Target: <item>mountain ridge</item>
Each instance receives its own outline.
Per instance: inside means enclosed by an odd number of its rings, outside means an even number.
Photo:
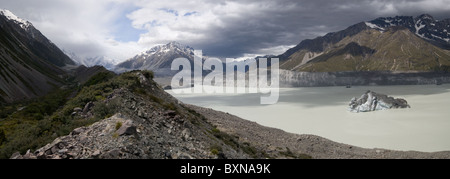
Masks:
[[[450,31],[450,24],[448,24],[449,19],[438,21],[431,16],[426,14],[414,18],[410,16],[381,17],[371,21],[357,23],[341,31],[329,33],[324,36],[305,40],[293,48],[278,56],[281,62],[280,68],[287,70],[311,72],[365,71],[440,71],[448,69],[450,59],[449,51],[444,48],[450,44],[447,31]],[[349,53],[342,54],[336,51],[345,52],[345,47],[350,44],[370,48],[371,50],[365,49],[369,52],[362,55],[357,55]],[[383,62],[377,62],[378,58]],[[361,48],[352,50],[363,50]],[[424,59],[421,62],[418,58]],[[425,47],[422,49],[416,47]],[[411,64],[406,67],[405,64]]]

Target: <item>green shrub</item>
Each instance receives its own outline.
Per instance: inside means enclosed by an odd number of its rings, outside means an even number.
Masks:
[[[112,79],[115,75],[113,73],[109,72],[100,72],[90,78],[87,82],[85,82],[84,86],[86,86],[86,87],[101,83],[110,80],[108,79]]]
[[[5,140],[6,142],[6,137],[4,132],[1,128],[0,130],[0,147],[2,145]]]
[[[154,78],[154,74],[153,71],[144,71],[142,72],[144,76],[148,79],[153,79]]]
[[[117,130],[121,128],[123,124],[121,123],[123,122],[117,122],[115,128]]]
[[[99,119],[103,119],[108,116],[112,114],[113,112],[111,108],[106,104],[102,102],[96,102],[92,110],[95,117]]]
[[[163,102],[163,100],[151,94],[146,95],[153,101],[159,104],[162,104]]]
[[[43,97],[17,104],[0,106],[0,127],[1,131],[0,138],[1,142],[0,147],[0,158],[9,158],[11,154],[18,151],[22,153],[29,149],[34,150],[47,144],[53,141],[55,137],[67,135],[76,128],[89,125],[114,114],[121,105],[121,98],[115,98],[106,104],[104,101],[114,90],[123,88],[132,91],[139,88],[140,84],[138,79],[134,73],[128,72],[118,76],[111,77],[107,74],[98,74],[89,80],[85,85],[80,88],[70,88],[67,90],[56,90]],[[72,116],[73,108],[78,107],[82,108],[89,102],[94,102],[93,112],[95,116],[91,118],[83,118],[79,116]],[[156,97],[149,97],[156,102],[162,104],[163,100]],[[17,111],[18,107],[25,107],[21,111]],[[76,92],[76,97],[70,97]]]
[[[166,109],[169,110],[177,111],[177,108],[176,108],[174,103],[166,103],[162,106]]]
[[[210,145],[210,150],[211,154],[216,155],[217,155],[222,151],[222,147],[220,145],[214,144],[211,146]]]
[[[214,155],[218,155],[219,153],[220,152],[216,149],[211,149],[211,153]]]
[[[145,95],[147,94],[145,90],[146,89],[140,88],[136,88],[135,87],[134,92],[138,94]]]

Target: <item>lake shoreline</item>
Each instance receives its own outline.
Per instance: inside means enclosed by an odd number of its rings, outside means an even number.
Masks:
[[[345,144],[332,141],[322,137],[314,135],[288,133],[280,129],[262,126],[255,122],[249,121],[227,113],[211,109],[188,104],[185,105],[206,117],[211,124],[215,125],[218,129],[231,135],[238,136],[240,141],[249,143],[258,149],[267,153],[272,156],[289,151],[295,154],[306,154],[316,159],[450,159],[450,151],[434,152],[401,151],[377,148],[369,149]],[[287,156],[285,158],[292,158]]]
[[[441,85],[411,86],[407,85],[401,86],[358,86],[348,89],[344,87],[322,87],[284,88],[280,89],[280,102],[274,105],[259,105],[259,94],[172,94],[184,103],[213,109],[233,114],[243,119],[255,122],[261,125],[280,129],[290,133],[299,134],[311,134],[323,137],[337,142],[365,148],[383,148],[391,150],[404,151],[411,150],[425,152],[450,151],[450,144],[448,140],[450,124],[447,100],[450,96],[450,84]],[[348,111],[348,103],[354,97],[359,97],[368,90],[373,91],[395,97],[406,99],[412,108],[407,109],[397,109],[363,113],[353,113]]]

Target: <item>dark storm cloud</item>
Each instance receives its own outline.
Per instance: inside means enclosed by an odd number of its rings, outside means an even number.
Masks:
[[[251,53],[258,54],[262,49],[285,45],[296,45],[302,40],[323,35],[327,33],[342,30],[351,25],[364,21],[368,21],[381,16],[391,16],[400,15],[417,16],[424,13],[430,14],[439,19],[446,18],[450,18],[450,10],[449,5],[450,1],[405,1],[341,0],[337,1],[323,0],[307,1],[286,0],[282,1],[277,1],[273,8],[262,8],[262,12],[246,12],[239,18],[224,18],[223,22],[227,25],[222,28],[210,28],[211,38],[216,38],[212,41],[186,42],[203,49],[204,52],[212,56],[227,57],[237,57],[241,56],[245,53]],[[261,3],[261,1],[238,1],[244,4]]]
[[[450,18],[450,0],[415,0],[411,1],[399,0],[266,0],[234,0],[222,1],[198,0],[180,1],[136,0],[38,0],[34,1],[24,0],[0,0],[0,8],[6,8],[11,10],[19,16],[31,21],[50,39],[63,48],[80,54],[91,55],[104,55],[123,60],[134,55],[139,51],[172,41],[178,41],[184,44],[203,50],[204,54],[223,58],[241,57],[250,54],[279,54],[306,39],[313,38],[344,29],[351,25],[364,21],[368,21],[380,17],[401,15],[414,16],[427,13],[438,19]],[[139,37],[139,41],[121,42],[117,40],[121,37],[127,37],[128,34],[134,34],[135,39]],[[128,30],[134,28],[138,30]]]

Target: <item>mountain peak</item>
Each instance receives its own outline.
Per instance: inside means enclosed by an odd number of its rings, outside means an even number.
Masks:
[[[434,17],[428,14],[423,14],[419,16],[418,15],[417,19],[426,20],[430,20],[435,21]]]
[[[167,44],[166,45],[166,46],[181,47],[186,47],[186,46],[181,44],[181,43],[174,41],[172,41]]]
[[[138,56],[147,55],[152,55],[158,53],[167,53],[173,51],[181,51],[189,53],[194,51],[194,49],[193,48],[182,44],[174,41],[164,45],[159,45],[154,47],[149,50],[145,51],[138,55]]]
[[[30,22],[20,18],[14,14],[10,11],[6,9],[0,9],[0,15],[2,15],[8,19],[8,20],[13,21],[21,26],[21,27],[25,29],[26,28],[32,25]]]
[[[173,73],[170,69],[172,61],[177,58],[185,58],[193,60],[194,50],[193,48],[174,41],[164,45],[155,46],[149,50],[145,51],[126,61],[117,65],[116,71],[120,72],[121,70],[126,69],[130,70],[131,69],[140,69],[153,70],[157,75],[159,70],[164,71],[163,74],[166,75],[167,71],[161,69],[168,69],[168,72]]]
[[[178,42],[174,41],[170,42],[167,44],[162,46],[165,47],[167,49],[177,49],[175,48],[182,49],[186,49],[193,50],[193,48],[186,45],[184,45]]]

